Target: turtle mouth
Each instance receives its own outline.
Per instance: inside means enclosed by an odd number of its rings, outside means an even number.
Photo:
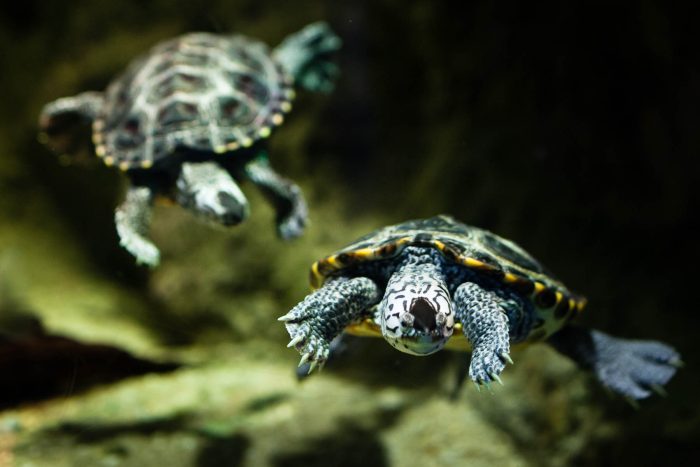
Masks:
[[[400,345],[395,347],[404,352],[419,356],[423,356],[432,354],[442,349],[449,338],[443,335],[436,335],[431,333],[427,335],[426,334],[403,336],[400,339]]]
[[[442,339],[444,335],[443,331],[447,321],[446,313],[437,311],[431,303],[426,299],[421,297],[416,297],[413,301],[408,311],[401,316],[402,333],[405,337],[410,338],[431,337],[435,339]]]
[[[413,330],[425,333],[430,333],[436,330],[437,326],[437,312],[433,307],[426,299],[419,297],[414,300],[408,313],[411,317]]]

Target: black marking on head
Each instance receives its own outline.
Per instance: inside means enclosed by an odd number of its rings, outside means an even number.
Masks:
[[[393,310],[394,304],[392,303],[390,303],[388,307],[388,310],[391,311]]]
[[[392,333],[396,333],[396,332],[399,328],[399,326],[396,326],[392,328],[387,326],[387,328],[386,329]]]
[[[535,299],[535,303],[539,308],[546,309],[550,308],[555,305],[556,301],[556,297],[555,293],[552,289],[546,288],[536,295]]]
[[[419,331],[431,331],[435,330],[437,326],[436,319],[436,312],[432,305],[425,298],[416,298],[411,305],[410,313],[414,316],[413,328]]]

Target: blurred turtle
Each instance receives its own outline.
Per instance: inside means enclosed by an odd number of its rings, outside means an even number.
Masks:
[[[381,336],[392,346],[403,352],[419,356],[432,354],[445,346],[472,350],[468,376],[479,386],[501,381],[500,376],[507,362],[511,363],[510,344],[545,341],[583,367],[591,370],[603,385],[631,399],[646,398],[652,389],[660,393],[681,364],[679,353],[661,342],[626,340],[572,325],[570,321],[585,307],[586,300],[570,291],[524,250],[512,242],[487,231],[461,223],[448,216],[442,216],[410,221],[377,230],[312,265],[311,284],[315,290],[280,320],[284,322],[294,347],[302,354],[300,366],[308,365],[310,371],[323,365],[328,357],[330,342],[345,330],[351,334]],[[455,332],[467,339],[451,338]]]
[[[302,234],[307,220],[307,207],[299,186],[272,170],[263,143],[291,109],[295,83],[308,90],[327,92],[332,89],[338,68],[329,60],[342,43],[325,23],[314,23],[287,38],[272,51],[262,42],[239,35],[218,35],[206,33],[191,33],[160,43],[134,62],[102,92],[88,92],[54,101],[45,106],[40,117],[40,126],[45,140],[57,151],[68,151],[75,142],[70,139],[78,125],[91,123],[95,153],[107,166],[115,166],[127,173],[130,183],[125,200],[116,210],[116,225],[121,244],[141,263],[154,266],[159,263],[159,251],[148,237],[151,209],[156,196],[164,196],[204,217],[226,226],[237,225],[249,215],[248,202],[236,182],[245,176],[261,189],[275,207],[278,235],[285,240]]]

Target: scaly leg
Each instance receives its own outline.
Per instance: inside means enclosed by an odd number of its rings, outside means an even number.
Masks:
[[[250,180],[258,186],[272,203],[276,211],[276,219],[278,234],[282,239],[291,239],[301,235],[307,223],[308,217],[308,208],[300,188],[294,183],[278,174],[271,166],[266,155],[262,154],[248,163],[245,167],[245,171]]]
[[[152,188],[142,186],[129,188],[124,202],[116,209],[115,220],[117,231],[120,238],[120,244],[136,258],[138,264],[144,264],[151,267],[159,265],[160,255],[159,250],[148,238],[152,207],[154,195]]]
[[[582,367],[592,371],[601,384],[622,395],[635,399],[642,399],[650,396],[652,390],[660,393],[664,392],[663,387],[673,376],[681,364],[680,355],[668,345],[655,341],[630,340],[613,337],[596,330],[590,330],[575,326],[567,326],[550,337],[548,341],[555,349],[573,360]]]
[[[472,352],[469,373],[471,379],[477,384],[488,384],[493,381],[501,382],[499,375],[503,371],[506,361],[511,361],[509,355],[510,347],[508,318],[499,304],[500,300],[496,295],[483,289],[476,284],[467,282],[459,286],[455,292],[453,301],[456,309],[456,318],[463,324],[463,331],[472,346]]]
[[[288,347],[294,346],[302,355],[300,366],[310,362],[309,373],[316,367],[322,367],[328,358],[331,341],[343,331],[348,325],[362,317],[365,311],[380,300],[381,294],[377,285],[371,280],[365,277],[349,278],[342,277],[329,280],[319,289],[310,294],[288,313],[278,319],[284,322],[291,339]]]

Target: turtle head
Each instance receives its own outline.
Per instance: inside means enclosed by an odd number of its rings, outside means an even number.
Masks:
[[[240,223],[248,216],[248,202],[236,183],[226,170],[214,162],[205,162],[193,163],[189,162],[182,164],[181,170],[176,183],[176,199],[180,205],[193,211],[198,215],[221,225],[230,226]]]
[[[454,328],[454,315],[449,294],[442,280],[430,274],[394,274],[388,285],[379,309],[382,335],[389,344],[400,351],[415,355],[429,355],[442,349],[451,336]]]

